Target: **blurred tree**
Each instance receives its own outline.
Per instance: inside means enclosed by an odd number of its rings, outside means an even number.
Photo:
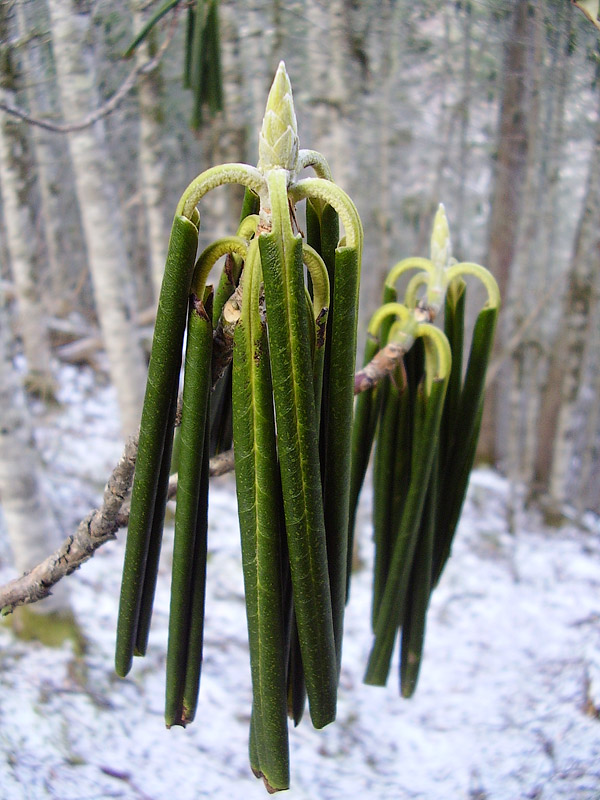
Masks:
[[[108,357],[110,374],[117,393],[124,435],[129,435],[137,429],[143,396],[145,369],[142,351],[132,320],[134,306],[131,294],[131,278],[124,240],[123,217],[107,165],[109,161],[102,119],[92,125],[69,133],[69,143],[95,296],[96,308]],[[53,47],[62,107],[65,119],[71,115],[80,116],[98,106],[95,82],[95,56],[91,12],[89,6],[72,0],[49,0]]]
[[[485,263],[497,279],[502,299],[506,298],[517,239],[522,200],[522,192],[529,141],[528,120],[528,53],[533,32],[529,10],[529,0],[515,0],[512,4],[512,27],[508,30],[504,50],[504,55],[498,143],[495,160],[495,171],[489,223],[488,251]],[[494,383],[489,389],[485,406],[478,451],[479,458],[490,463],[497,463],[497,417],[500,405],[498,383]],[[503,325],[500,326],[496,347],[496,353],[502,340]]]
[[[528,130],[529,146],[522,197],[522,210],[507,296],[504,327],[508,337],[514,337],[517,331],[523,331],[511,355],[511,363],[505,374],[503,407],[508,410],[509,423],[499,419],[500,430],[508,430],[507,442],[500,454],[504,458],[509,477],[526,486],[531,486],[536,455],[538,415],[549,354],[548,342],[553,338],[549,323],[554,266],[553,261],[557,248],[558,190],[563,166],[566,98],[570,87],[569,70],[569,44],[572,33],[572,5],[553,0],[550,4],[538,2],[531,7],[530,16],[533,27],[528,112]],[[537,307],[538,313],[537,323],[526,328],[526,322]],[[545,14],[553,11],[551,27],[546,24]]]
[[[58,189],[51,166],[68,159],[65,141],[36,125],[31,125],[29,131],[36,168],[35,173],[39,199],[37,217],[43,226],[43,267],[48,276],[44,283],[50,290],[46,310],[61,315],[69,312],[71,298],[66,290],[72,283],[69,274],[69,262],[61,252],[61,226],[65,219],[64,199]],[[43,31],[47,30],[47,18],[43,4],[20,3],[13,4],[18,40],[18,55],[24,78],[22,89],[30,113],[37,118],[49,118],[52,112],[55,95],[51,64],[51,52],[47,38],[43,36]]]
[[[553,507],[560,508],[568,501],[577,505],[579,500],[587,494],[587,483],[591,477],[589,466],[586,475],[582,473],[583,454],[591,455],[590,450],[597,449],[597,419],[591,411],[598,406],[598,396],[593,396],[599,382],[593,378],[599,374],[598,327],[600,308],[600,236],[598,222],[600,215],[600,106],[596,124],[596,137],[590,158],[585,196],[575,238],[557,337],[554,344],[544,399],[538,419],[538,448],[535,470],[536,487],[547,495]],[[587,407],[587,412],[596,422],[590,431],[582,412]],[[589,436],[581,436],[587,429]]]
[[[22,338],[27,365],[26,385],[33,391],[41,395],[53,393],[53,381],[50,369],[50,351],[46,321],[46,310],[43,306],[40,285],[35,230],[35,222],[32,211],[32,187],[36,169],[32,162],[30,143],[30,131],[26,123],[3,114],[0,118],[0,183],[7,247],[18,306],[19,332]],[[13,102],[18,83],[17,64],[13,47],[14,32],[10,26],[9,4],[3,2],[0,6],[0,93],[7,102]]]
[[[139,159],[140,177],[146,220],[146,228],[151,277],[155,299],[158,300],[164,267],[169,232],[164,204],[166,163],[163,143],[165,138],[164,85],[161,66],[159,63],[151,72],[141,76],[138,86],[139,118]],[[136,61],[140,66],[149,61],[156,53],[157,48],[156,31],[152,30],[136,49],[135,54]],[[131,10],[134,29],[136,33],[143,29],[145,22],[144,7],[148,4],[139,0],[131,0]]]

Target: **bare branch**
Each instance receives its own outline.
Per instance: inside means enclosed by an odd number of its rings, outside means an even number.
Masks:
[[[400,364],[405,353],[405,349],[397,343],[393,342],[388,344],[380,350],[368,364],[355,374],[354,393],[355,395],[371,389],[388,375],[391,375]]]
[[[212,381],[213,387],[224,373],[233,356],[233,345],[235,328],[241,316],[242,294],[240,284],[225,304],[215,331],[213,339],[214,343],[212,370]]]
[[[95,551],[106,542],[115,539],[118,530],[127,526],[129,519],[129,508],[126,502],[132,484],[139,437],[135,436],[128,440],[123,453],[106,486],[101,507],[89,513],[79,524],[75,533],[67,538],[54,553],[30,571],[0,588],[0,607],[3,615],[10,613],[17,606],[37,602],[50,594],[52,587],[60,580],[74,571],[94,555]],[[233,470],[233,450],[214,456],[210,462],[209,473],[212,478]],[[172,476],[169,486],[169,498],[175,497],[177,486],[176,476]]]
[[[126,444],[124,451],[105,488],[102,507],[98,510],[94,510],[81,521],[74,535],[69,536],[53,554],[29,572],[7,584],[0,592],[0,606],[3,614],[10,613],[16,606],[35,602],[49,595],[52,586],[65,576],[71,573],[91,557],[98,548],[107,541],[114,538],[119,527],[118,518],[126,496],[132,483],[137,451],[137,437],[132,437]]]
[[[354,393],[356,395],[373,388],[388,375],[392,375],[396,368],[401,365],[403,357],[411,346],[406,340],[403,346],[396,342],[390,342],[377,352],[371,361],[355,374]],[[421,301],[413,310],[415,320],[420,323],[432,323],[440,310]]]
[[[0,99],[0,110],[18,118],[30,124],[49,131],[63,134],[79,131],[90,127],[98,121],[114,112],[136,85],[139,77],[150,73],[157,68],[175,33],[176,23],[179,8],[177,5],[173,11],[173,16],[168,34],[155,56],[144,64],[138,65],[132,70],[118,89],[104,104],[79,120],[67,123],[56,123],[43,119],[34,117],[24,110],[5,101]]]

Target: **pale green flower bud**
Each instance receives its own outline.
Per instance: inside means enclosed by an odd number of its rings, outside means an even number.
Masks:
[[[444,206],[440,204],[434,220],[431,242],[431,248],[430,259],[434,268],[434,272],[429,281],[427,292],[427,305],[437,313],[443,302],[447,284],[445,274],[451,259],[451,241],[449,227]]]
[[[262,172],[275,168],[282,168],[292,172],[296,171],[298,163],[298,153],[299,149],[296,118],[293,101],[291,86],[283,60],[279,65],[268,98],[265,113],[259,139],[259,156],[258,169]]]
[[[449,227],[444,206],[440,204],[434,220],[433,229],[431,240],[431,252],[430,259],[437,268],[444,269],[449,265],[451,257],[451,241]]]

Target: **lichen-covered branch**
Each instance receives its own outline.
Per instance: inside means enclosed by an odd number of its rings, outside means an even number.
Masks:
[[[69,536],[55,552],[31,570],[0,588],[0,608],[3,615],[10,613],[15,607],[36,602],[48,596],[56,583],[77,569],[94,554],[96,550],[106,542],[116,538],[117,530],[127,526],[129,518],[128,498],[132,483],[137,453],[138,440],[136,436],[130,438],[117,465],[113,471],[106,486],[101,507],[90,512],[79,524],[74,534]],[[233,469],[233,451],[228,451],[211,458],[210,473],[212,477],[222,475]],[[175,497],[177,484],[174,476],[169,487],[169,497]]]
[[[121,522],[119,516],[132,482],[137,452],[137,437],[132,437],[127,443],[120,459],[110,477],[105,489],[101,508],[90,512],[79,524],[74,534],[68,537],[54,553],[26,574],[10,582],[0,590],[0,607],[4,615],[13,610],[16,606],[36,602],[49,595],[54,584],[75,570],[92,556],[97,548],[110,539],[114,539]]]

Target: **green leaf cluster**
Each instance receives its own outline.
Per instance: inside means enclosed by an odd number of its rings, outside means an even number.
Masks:
[[[249,747],[250,766],[271,793],[289,787],[288,716],[298,725],[307,705],[313,726],[320,728],[335,720],[346,601],[349,593],[356,506],[374,442],[375,556],[372,617],[374,640],[365,681],[385,684],[396,635],[401,630],[401,685],[404,696],[414,692],[419,670],[429,597],[447,561],[473,461],[482,408],[484,384],[498,306],[497,287],[488,272],[476,264],[452,262],[447,221],[441,208],[434,226],[430,259],[407,259],[392,269],[384,291],[384,302],[371,321],[365,359],[370,367],[392,347],[397,355],[377,384],[354,400],[357,314],[363,231],[354,203],[333,181],[326,160],[316,151],[300,150],[290,82],[282,62],[277,70],[261,130],[258,167],[229,163],[206,170],[187,187],[176,209],[157,315],[140,430],[117,629],[116,672],[123,677],[147,648],[173,454],[174,429],[178,417],[177,486],[166,675],[166,726],[189,724],[196,714],[201,673],[208,541],[209,458],[233,446],[252,683]],[[197,206],[206,193],[229,182],[247,188],[237,234],[213,242],[197,256],[200,217]],[[489,301],[477,318],[466,373],[463,369],[465,275],[475,275],[487,286]],[[398,302],[395,281],[414,268],[402,304]],[[205,285],[213,266],[225,258],[216,290]],[[298,230],[295,206],[306,200],[306,234]],[[431,322],[445,302],[445,333]],[[316,177],[298,178],[305,167],[313,167]],[[183,367],[183,396],[177,397]]]
[[[373,469],[373,524],[375,551],[373,581],[372,622],[374,637],[364,682],[383,686],[387,681],[395,640],[400,633],[400,692],[409,698],[416,688],[422,656],[427,610],[432,590],[438,582],[449,557],[475,455],[483,406],[486,370],[489,361],[499,305],[498,287],[486,269],[471,263],[458,264],[451,259],[450,237],[445,212],[441,206],[434,223],[430,259],[414,258],[399,262],[386,279],[382,307],[375,313],[370,324],[365,359],[369,364],[391,343],[401,346],[402,357],[391,374],[357,398],[353,432],[350,537],[352,540],[356,506],[374,441]],[[466,283],[462,276],[476,276],[488,290],[488,301],[476,318],[466,370],[463,375]],[[418,270],[407,284],[403,304],[398,303],[395,285],[402,273]],[[419,320],[433,320],[444,303],[444,330]]]
[[[189,185],[176,210],[157,318],[139,441],[117,631],[116,670],[126,676],[135,656],[146,652],[168,487],[184,334],[187,330],[177,461],[178,474],[168,643],[165,717],[167,725],[186,725],[195,717],[200,679],[207,555],[208,468],[210,455],[233,444],[253,690],[250,738],[250,766],[271,791],[289,787],[288,713],[298,725],[307,701],[313,725],[319,729],[335,719],[346,591],[351,427],[362,228],[353,202],[333,183],[325,160],[316,152],[299,150],[291,89],[283,63],[278,70],[268,99],[258,168],[233,163],[208,169]],[[236,235],[212,243],[196,258],[199,218],[196,204],[214,187],[235,181],[247,187],[242,219]],[[223,355],[216,343],[233,315],[235,320],[230,364],[213,379],[216,363]],[[310,230],[307,244],[297,229],[294,205],[306,198]],[[225,255],[225,264],[216,291],[204,285],[211,268]],[[297,174],[304,166],[313,166],[318,177],[299,180]],[[340,218],[346,237],[340,240]]]

